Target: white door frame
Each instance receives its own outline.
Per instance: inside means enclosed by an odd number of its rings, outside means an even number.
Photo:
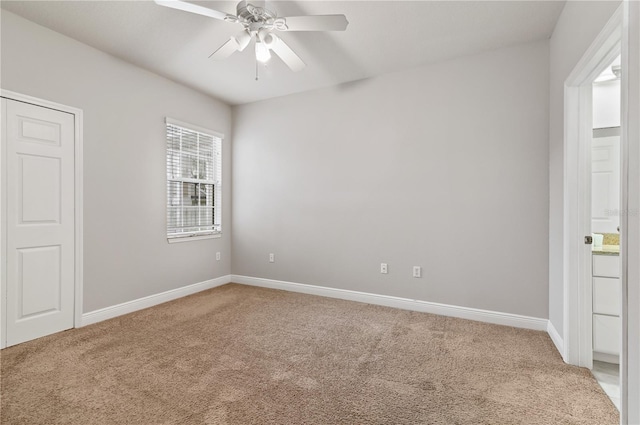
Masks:
[[[0,96],[4,98],[69,113],[74,115],[74,144],[75,166],[74,176],[75,186],[74,213],[75,217],[75,246],[74,327],[80,327],[83,309],[82,305],[83,299],[83,110],[3,89],[0,92]],[[4,264],[0,264],[0,311],[0,348],[6,348],[6,321],[4,316],[6,312],[3,304],[6,300],[6,268]],[[3,143],[0,153],[0,187],[1,191],[0,202],[0,221],[5,220],[4,209],[6,205],[6,179],[4,175],[6,168],[6,148]],[[2,251],[2,258],[6,258],[6,248],[7,236],[4,227],[0,225],[0,251]]]
[[[640,2],[625,0],[623,6],[622,61],[622,125],[621,144],[623,161],[622,166],[622,209],[624,213],[621,218],[622,280],[623,298],[622,319],[621,392],[621,424],[640,424]]]
[[[564,335],[563,358],[569,364],[592,367],[591,326],[591,284],[588,278],[591,259],[590,247],[583,245],[582,237],[590,232],[590,188],[586,187],[590,165],[586,159],[590,157],[591,121],[591,82],[621,51],[622,57],[621,155],[622,159],[621,224],[622,343],[620,360],[621,404],[620,419],[622,424],[640,424],[640,1],[623,0],[621,5],[586,52],[565,83],[564,191]]]
[[[564,132],[564,250],[564,349],[563,358],[567,363],[592,368],[592,329],[591,246],[584,244],[584,236],[591,234],[591,188],[589,183],[591,178],[591,141],[593,132],[592,117],[592,84],[595,79],[621,52],[622,24],[622,5],[616,11],[597,38],[585,53],[565,82],[564,95]]]

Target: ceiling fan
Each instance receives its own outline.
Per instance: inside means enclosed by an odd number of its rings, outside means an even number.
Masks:
[[[216,60],[226,59],[237,51],[242,51],[249,45],[251,41],[255,39],[255,56],[257,61],[265,63],[271,58],[270,50],[274,53],[293,71],[300,71],[306,66],[302,59],[273,31],[344,31],[348,25],[348,21],[344,15],[318,15],[279,17],[275,12],[266,8],[264,1],[241,1],[237,6],[237,15],[233,15],[181,0],[154,0],[156,4],[229,22],[238,23],[244,27],[241,32],[233,36],[213,53],[209,57]]]

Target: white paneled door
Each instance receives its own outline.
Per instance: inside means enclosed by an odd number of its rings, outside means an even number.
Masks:
[[[593,138],[592,144],[592,233],[617,233],[620,222],[619,218],[620,212],[620,136]]]
[[[74,114],[7,99],[2,99],[3,126],[2,137],[5,145],[6,193],[5,213],[6,255],[6,303],[2,309],[6,323],[6,341],[8,346],[74,327],[75,252],[74,185]]]

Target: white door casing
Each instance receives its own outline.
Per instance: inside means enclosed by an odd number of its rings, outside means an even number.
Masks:
[[[622,170],[622,208],[621,227],[622,291],[623,295],[622,310],[623,333],[621,363],[621,423],[626,424],[640,424],[640,2],[623,0],[624,9],[622,43],[622,120],[621,124],[623,161]]]
[[[589,355],[588,346],[581,344],[585,336],[582,330],[581,313],[592,307],[585,302],[583,294],[592,289],[581,286],[580,271],[584,258],[592,254],[582,252],[579,240],[584,233],[584,227],[579,213],[589,195],[582,190],[579,183],[584,176],[584,170],[579,170],[577,151],[583,138],[580,131],[582,117],[590,106],[581,96],[582,85],[601,71],[600,65],[610,63],[618,53],[622,53],[622,77],[621,138],[622,176],[621,205],[622,314],[621,391],[620,424],[640,424],[640,155],[640,2],[632,0],[623,0],[622,4],[584,55],[568,79],[565,86],[565,141],[565,219],[564,334],[563,357],[569,364],[586,365]]]
[[[8,99],[3,104],[6,124],[3,135],[5,145],[6,185],[5,211],[6,253],[6,302],[4,312],[6,323],[6,346],[12,345],[74,327],[75,255],[75,184],[74,179],[75,161],[75,126],[73,114]]]
[[[592,233],[617,233],[620,222],[619,218],[620,212],[620,136],[597,137],[592,140],[591,153],[592,166],[591,170],[592,176],[591,180],[592,194]]]
[[[592,86],[594,80],[621,53],[622,21],[622,7],[619,7],[578,63],[565,82],[564,147],[564,244],[564,312],[563,359],[570,364],[591,368],[593,359],[592,334],[593,319],[592,314],[592,257],[591,246],[584,243],[584,236],[591,234],[592,211],[591,194],[591,144],[593,139]]]

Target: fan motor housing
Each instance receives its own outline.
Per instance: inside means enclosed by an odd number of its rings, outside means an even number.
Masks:
[[[245,1],[241,1],[237,6],[237,15],[240,21],[249,23],[260,22],[266,22],[275,19],[277,16],[276,12],[266,9],[266,1],[252,0],[251,2]]]

